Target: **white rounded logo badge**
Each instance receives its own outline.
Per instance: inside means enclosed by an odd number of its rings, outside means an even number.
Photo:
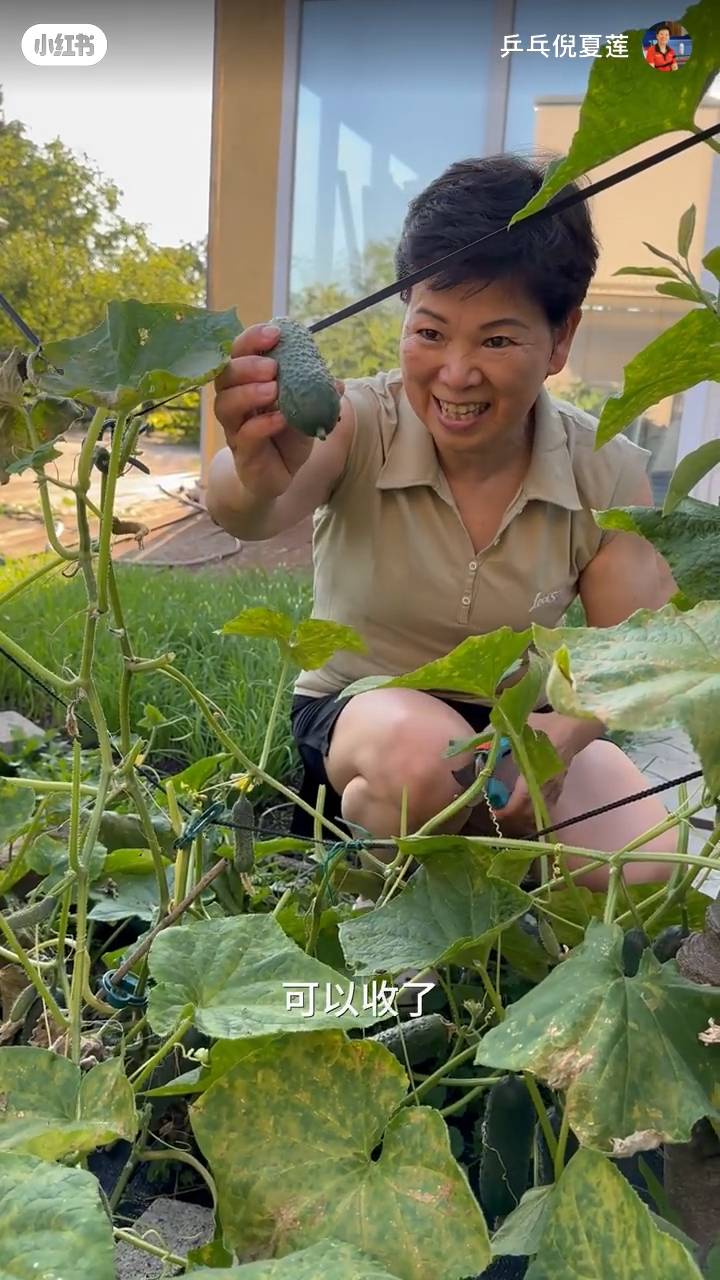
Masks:
[[[107,39],[103,31],[93,24],[61,23],[44,23],[32,25],[23,35],[21,45],[23,56],[34,65],[52,67],[74,67],[95,65],[105,56],[107,49]]]

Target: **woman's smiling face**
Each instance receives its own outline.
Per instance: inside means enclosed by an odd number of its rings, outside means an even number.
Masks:
[[[554,331],[541,308],[513,282],[499,279],[481,287],[465,285],[433,292],[426,283],[414,286],[409,300],[400,343],[400,358],[405,392],[412,407],[432,435],[440,453],[479,450],[485,455],[489,445],[523,437],[528,415],[546,378],[564,368],[581,313],[579,308]]]

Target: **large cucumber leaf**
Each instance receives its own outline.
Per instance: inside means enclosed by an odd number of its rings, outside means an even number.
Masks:
[[[674,959],[661,966],[649,949],[644,954],[636,977],[626,978],[622,966],[623,930],[618,926],[591,921],[584,941],[538,986],[507,1009],[505,1020],[482,1037],[475,1061],[482,1066],[516,1071],[529,1070],[554,1088],[565,1090],[569,1123],[583,1145],[622,1156],[664,1144],[688,1141],[693,1124],[704,1115],[720,1119],[720,1085],[713,1048],[699,1040],[712,1019],[720,1023],[720,990],[684,980]]]
[[[226,1245],[280,1257],[331,1238],[366,1252],[400,1280],[456,1280],[480,1273],[492,1260],[485,1220],[460,1167],[452,1157],[447,1126],[437,1110],[420,1106],[400,1107],[409,1085],[405,1070],[383,1046],[369,1041],[350,1040],[340,1032],[321,1032],[278,1040],[234,1066],[191,1107],[192,1129],[219,1188],[219,1215]]]
[[[547,697],[559,713],[584,718],[598,717],[609,729],[647,730],[678,725],[686,731],[700,760],[706,782],[714,795],[720,794],[720,737],[716,729],[720,718],[720,602],[708,601],[682,613],[671,604],[658,611],[640,610],[617,626],[600,629],[584,628],[533,629],[537,649],[554,660],[547,681]]]

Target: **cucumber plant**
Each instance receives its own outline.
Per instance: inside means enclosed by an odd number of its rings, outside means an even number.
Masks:
[[[441,838],[432,826],[385,842],[350,840],[314,806],[315,840],[261,839],[252,794],[259,783],[294,801],[294,792],[264,767],[288,670],[321,665],[336,648],[362,647],[362,637],[320,618],[302,621],[259,607],[217,627],[227,645],[262,636],[278,650],[278,691],[259,764],[248,757],[207,697],[186,678],[172,655],[137,652],[112,549],[116,481],[138,449],[139,404],[208,382],[225,364],[239,325],[235,313],[130,302],[113,302],[99,329],[31,353],[13,352],[0,371],[0,480],[31,467],[37,474],[52,551],[46,563],[2,596],[38,590],[49,573],[79,573],[88,591],[83,648],[59,671],[45,667],[0,627],[0,645],[66,701],[72,775],[51,783],[28,764],[0,780],[0,844],[11,849],[0,875],[0,1202],[0,1275],[112,1280],[114,1241],[130,1243],[187,1275],[399,1280],[468,1280],[505,1255],[529,1258],[531,1280],[584,1274],[695,1280],[715,1262],[651,1181],[652,1214],[615,1162],[688,1141],[698,1125],[718,1126],[716,1051],[720,988],[683,979],[677,956],[702,926],[708,901],[694,883],[718,867],[718,827],[692,856],[680,840],[670,883],[630,890],[623,869],[644,856],[636,847],[588,856],[610,868],[606,894],[579,889],[566,861],[573,845],[547,843],[543,881],[529,888],[520,878],[538,843],[493,837]],[[600,696],[609,726],[639,730],[672,720],[688,728],[702,762],[706,792],[669,819],[677,825],[720,793],[717,653],[720,646],[719,526],[709,510],[701,511],[706,552],[701,576],[691,545],[700,507],[686,495],[718,457],[700,452],[677,467],[663,510],[596,513],[598,522],[635,530],[667,552],[682,594],[671,604],[599,635],[592,628],[483,635],[443,661],[472,694],[491,670],[508,669],[531,642],[549,663],[552,705],[568,714],[593,714]],[[686,125],[720,53],[706,4],[684,16],[698,44],[682,77],[647,77],[639,54],[642,32],[629,32],[629,64],[597,60],[572,149],[535,199],[541,203],[569,178],[657,134]],[[160,1156],[192,1169],[214,1208],[217,1238],[186,1258],[122,1225],[123,1196],[138,1166]],[[129,688],[151,670],[178,684],[217,737],[218,755],[167,780],[143,763],[148,740],[129,721]],[[338,414],[330,379],[304,341],[289,323],[278,376],[281,407],[311,434],[328,434]],[[68,549],[55,534],[48,498],[53,450],[81,403],[95,406],[72,487],[79,545]],[[719,306],[699,284],[694,307],[675,327],[674,387],[717,375]],[[626,368],[626,390],[603,409],[599,436],[609,438],[656,393],[659,338]],[[510,741],[536,798],[547,761],[536,753],[516,703],[495,696],[491,723]],[[380,901],[374,912],[353,913],[348,896],[359,846],[389,845],[392,859],[377,866]],[[103,626],[117,638],[118,736],[110,733],[97,695],[95,639]],[[95,1152],[124,1144],[130,1154],[113,1189],[106,1193],[89,1169]],[[108,413],[115,421],[97,504],[89,495],[97,448]],[[689,216],[680,228],[675,280],[694,290]],[[399,1000],[397,985],[410,968],[428,1000],[425,1010]],[[89,751],[80,737],[81,718],[91,722],[97,744]],[[282,856],[299,858],[299,873],[275,871]],[[168,1141],[168,1116],[185,1126],[176,1143]],[[703,260],[718,275],[718,249]],[[619,114],[617,76],[626,78]],[[593,128],[593,112],[613,127]]]

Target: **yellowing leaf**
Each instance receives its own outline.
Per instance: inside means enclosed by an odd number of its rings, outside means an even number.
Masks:
[[[133,1092],[118,1058],[109,1059],[85,1073],[67,1059],[48,1050],[22,1046],[0,1047],[0,1095],[6,1095],[0,1112],[0,1150],[22,1152],[51,1160],[59,1159],[75,1151],[86,1152],[120,1138],[134,1140],[138,1125]]]
[[[580,1148],[571,1159],[546,1204],[546,1221],[536,1257],[526,1274],[526,1280],[606,1280],[701,1280],[701,1274],[690,1255],[681,1243],[656,1225],[651,1215],[627,1181],[608,1159],[592,1151]]]
[[[10,1154],[0,1150],[0,1280],[105,1280],[114,1280],[115,1272],[112,1226],[101,1203],[97,1178],[83,1169],[66,1167],[30,1155]]]
[[[610,729],[646,730],[678,724],[687,732],[700,759],[706,781],[713,794],[720,794],[720,740],[717,729],[720,713],[720,602],[702,602],[686,612],[678,612],[672,604],[658,611],[640,610],[619,625],[602,629],[534,627],[535,645],[549,657],[569,653],[570,671],[562,671],[557,658],[547,681],[548,698],[555,710],[568,716],[597,717]]]
[[[218,1184],[220,1220],[227,1245],[279,1258],[331,1238],[363,1251],[401,1280],[459,1280],[480,1273],[491,1261],[485,1221],[463,1173],[451,1155],[448,1129],[436,1109],[409,1106],[390,1118],[406,1094],[408,1079],[403,1069],[387,1050],[372,1042],[351,1040],[336,1031],[280,1039],[230,1069],[190,1108],[193,1132]]]
[[[333,1240],[325,1240],[320,1243],[280,1259],[249,1263],[239,1267],[202,1269],[199,1280],[399,1280],[373,1259],[350,1246]],[[188,1274],[195,1275],[192,1269]]]
[[[650,1149],[663,1143],[688,1141],[693,1124],[702,1116],[720,1117],[715,1050],[702,1045],[698,1037],[712,1016],[720,1019],[720,990],[691,983],[681,977],[674,959],[661,966],[649,950],[645,952],[636,977],[626,979],[621,964],[623,933],[619,926],[590,921],[584,941],[542,983],[507,1009],[505,1020],[482,1037],[475,1063],[505,1070],[529,1070],[554,1088],[566,1090],[569,1124],[584,1146],[612,1152],[619,1141],[633,1137],[636,1150]]]

